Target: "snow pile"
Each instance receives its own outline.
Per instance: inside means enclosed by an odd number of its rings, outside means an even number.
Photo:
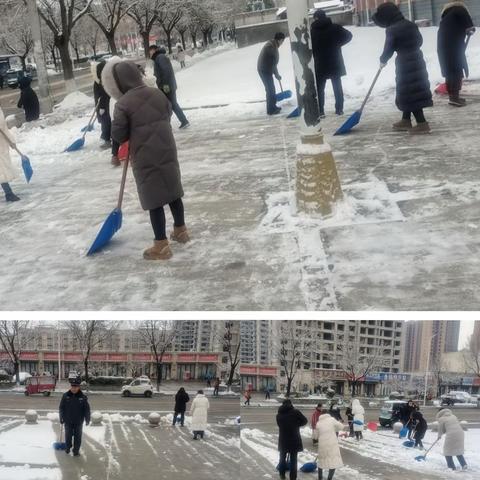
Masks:
[[[79,91],[77,91],[67,95],[56,107],[57,110],[70,110],[88,106],[90,107],[92,104],[92,98]]]
[[[103,421],[107,422],[118,423],[149,423],[148,420],[143,417],[139,414],[137,414],[134,416],[130,416],[122,415],[118,413],[114,413],[110,414],[106,413],[103,416]]]
[[[27,464],[20,466],[7,467],[0,465],[0,479],[5,480],[63,480],[62,474],[59,468],[34,468]]]

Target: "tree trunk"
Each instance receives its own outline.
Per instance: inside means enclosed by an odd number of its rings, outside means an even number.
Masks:
[[[156,364],[156,384],[157,392],[159,392],[160,387],[162,379],[162,363],[157,361]]]
[[[96,58],[97,52],[96,45],[93,45],[92,50],[93,50],[93,54]]]
[[[229,387],[231,387],[233,380],[236,368],[234,365],[231,365],[231,366],[227,383],[228,388]]]
[[[148,59],[149,57],[149,44],[150,32],[142,32],[141,35],[143,43],[145,58]]]
[[[172,54],[172,38],[171,31],[165,31],[167,41],[167,45],[169,54]]]
[[[63,72],[67,93],[71,93],[76,90],[76,86],[74,76],[71,56],[70,55],[68,41],[59,38],[56,42],[59,50]]]
[[[194,49],[196,50],[197,48],[197,35],[194,33],[190,33]]]
[[[185,32],[181,32],[180,34],[182,46],[184,51],[186,51],[186,45],[185,36]]]
[[[19,365],[19,361],[14,361],[14,375],[16,379],[16,385],[18,386],[20,385],[20,381],[19,370],[20,370]]]
[[[54,46],[50,48],[50,52],[52,57],[52,62],[53,60],[55,70],[57,70],[57,63],[56,52],[55,54],[56,47]]]
[[[87,383],[87,385],[89,381],[88,364],[88,359],[85,359],[83,363],[84,363],[84,370],[85,380]]]
[[[26,71],[26,56],[28,54],[24,54],[26,55],[19,57],[21,58],[22,67],[23,71]]]
[[[204,31],[202,32],[203,36],[204,48],[207,48],[208,46],[208,32],[206,31]]]
[[[118,55],[118,52],[117,47],[115,41],[115,32],[109,32],[106,36],[110,51],[112,55]]]
[[[286,397],[290,397],[292,384],[293,380],[293,378],[287,378],[287,384]]]

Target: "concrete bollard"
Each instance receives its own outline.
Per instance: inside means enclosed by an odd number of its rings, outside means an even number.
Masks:
[[[402,429],[404,425],[400,422],[395,422],[393,426],[393,430],[395,434],[400,434],[400,432]]]
[[[461,423],[460,424],[462,428],[464,431],[468,431],[468,422],[464,420],[459,422]]]
[[[153,412],[149,414],[148,419],[149,423],[151,427],[158,427],[160,422],[161,416],[157,412]]]
[[[312,215],[316,215],[324,217],[334,214],[334,205],[343,198],[343,194],[334,159],[330,145],[323,142],[323,134],[315,134],[317,135],[302,136],[302,142],[297,147],[297,159],[296,192],[297,210]]]
[[[38,419],[38,413],[34,410],[27,410],[25,413],[26,424],[36,424]]]
[[[94,411],[91,415],[91,425],[94,426],[98,426],[102,425],[103,415],[102,413],[98,411]]]

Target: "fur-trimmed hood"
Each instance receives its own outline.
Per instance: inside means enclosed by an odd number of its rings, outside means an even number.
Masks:
[[[443,8],[441,13],[442,17],[444,16],[447,11],[448,10],[454,7],[458,7],[463,8],[469,13],[470,13],[467,7],[463,1],[454,1],[446,4]]]
[[[121,86],[117,83],[118,71],[115,73],[115,67],[119,64],[124,63],[135,66],[133,69],[127,66],[128,73],[132,73],[135,70],[137,74],[136,80],[140,79],[140,84],[135,86],[140,86],[143,82],[140,72],[134,63],[126,61],[119,57],[112,57],[106,64],[101,75],[101,81],[104,88],[108,95],[118,101],[129,88],[125,89],[125,86]]]
[[[97,62],[93,62],[90,64],[90,68],[91,72],[94,82],[98,84],[100,83],[100,79],[97,74],[97,67],[98,63]]]
[[[101,84],[101,78],[102,72],[106,64],[106,60],[103,60],[99,62],[92,62],[91,67],[91,72],[94,80],[97,84]]]

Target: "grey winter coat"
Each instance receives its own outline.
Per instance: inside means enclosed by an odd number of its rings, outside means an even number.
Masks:
[[[126,61],[108,62],[102,73],[102,82],[107,93],[118,100],[115,106],[112,128],[112,138],[119,143],[129,142],[130,157],[133,171],[141,204],[144,210],[152,210],[170,203],[183,196],[180,168],[177,158],[177,150],[170,123],[170,119],[172,114],[171,105],[164,93],[155,88],[147,87],[144,83],[140,72],[134,63]]]
[[[438,438],[440,439],[444,434],[446,435],[443,448],[443,456],[456,456],[464,454],[464,440],[465,434],[457,417],[452,412],[450,409],[444,409],[437,414],[438,428]]]
[[[152,57],[154,64],[154,74],[156,78],[156,82],[159,89],[163,91],[165,86],[169,87],[170,92],[164,92],[167,93],[174,93],[177,89],[177,85],[174,70],[169,58],[163,53],[156,52]]]
[[[262,49],[258,58],[257,65],[257,69],[259,73],[271,75],[278,75],[279,51],[277,44],[275,40],[271,40],[266,43]]]

